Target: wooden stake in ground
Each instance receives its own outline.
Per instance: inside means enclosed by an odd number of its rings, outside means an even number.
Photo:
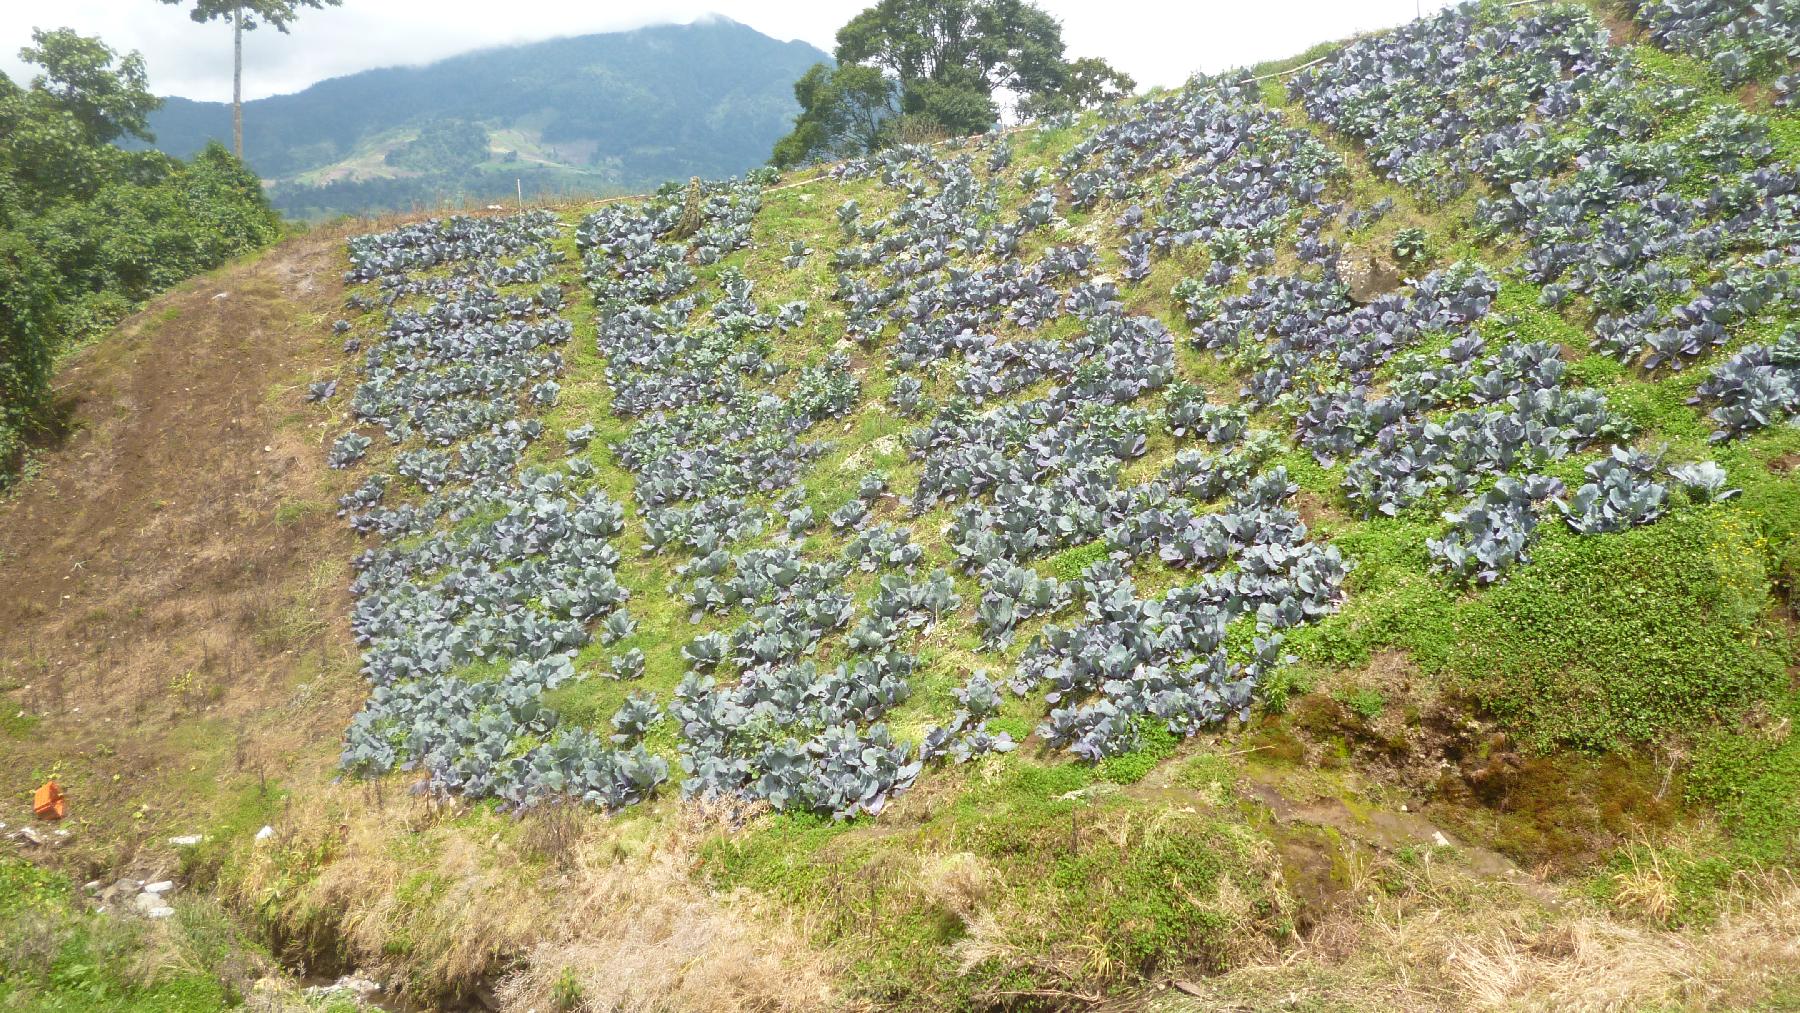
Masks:
[[[685,197],[685,202],[679,222],[671,234],[674,239],[686,238],[696,233],[704,223],[704,202],[702,181],[698,175],[690,178]]]

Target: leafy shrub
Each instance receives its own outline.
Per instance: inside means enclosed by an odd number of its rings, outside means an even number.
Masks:
[[[16,463],[24,435],[43,411],[52,359],[59,348],[109,328],[144,300],[186,278],[273,240],[280,225],[255,176],[216,142],[185,162],[154,151],[127,152],[113,142],[129,136],[146,139],[144,116],[159,103],[147,90],[140,56],[120,56],[100,43],[63,30],[37,33],[25,56],[46,68],[26,89],[0,77],[0,476]]]

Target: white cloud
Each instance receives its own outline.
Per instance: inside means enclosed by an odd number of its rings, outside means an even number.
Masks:
[[[837,29],[871,0],[678,0],[627,7],[566,0],[513,0],[503,5],[467,0],[345,0],[342,8],[303,12],[288,36],[266,28],[246,35],[245,92],[251,98],[296,91],[322,79],[376,67],[419,63],[486,46],[692,20],[714,11],[782,40],[799,38],[829,52]],[[1393,25],[1445,5],[1446,0],[1272,0],[1251,4],[1222,0],[1038,0],[1041,6],[1063,21],[1071,55],[1103,57],[1147,85],[1177,85],[1197,69],[1212,72],[1297,53],[1318,42]],[[230,97],[231,35],[226,24],[193,24],[183,8],[141,0],[8,0],[0,5],[0,70],[22,82],[30,71],[16,56],[34,27],[69,27],[100,36],[116,49],[144,52],[155,91],[214,101]]]

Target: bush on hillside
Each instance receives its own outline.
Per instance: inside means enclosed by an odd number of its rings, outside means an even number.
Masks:
[[[128,135],[146,138],[142,114],[154,105],[135,54],[122,58],[100,43],[65,31],[36,33],[25,57],[46,69],[24,89],[0,74],[0,476],[17,463],[26,433],[41,419],[56,350],[110,327],[144,300],[186,278],[272,241],[281,227],[255,176],[216,142],[186,162],[156,151],[125,152],[111,142]]]

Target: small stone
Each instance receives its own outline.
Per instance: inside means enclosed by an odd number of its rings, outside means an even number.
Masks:
[[[255,840],[260,841],[266,840],[273,836],[275,832],[273,827],[269,825],[264,825],[255,835]]]
[[[150,918],[165,918],[174,913],[173,909],[158,895],[145,893],[137,896],[133,902],[138,912],[143,915]]]
[[[152,895],[161,895],[174,891],[175,885],[172,881],[164,880],[146,884],[143,889],[144,893]]]
[[[191,847],[199,845],[204,839],[203,835],[195,834],[178,836],[169,838],[169,845],[176,847]]]
[[[1450,845],[1449,839],[1440,831],[1434,831],[1433,838],[1434,844],[1440,847],[1446,847]]]
[[[366,1001],[371,996],[382,991],[381,985],[373,980],[352,972],[341,977],[329,985],[311,986],[304,990],[304,994],[309,997],[325,997],[349,995],[360,1001]]]

